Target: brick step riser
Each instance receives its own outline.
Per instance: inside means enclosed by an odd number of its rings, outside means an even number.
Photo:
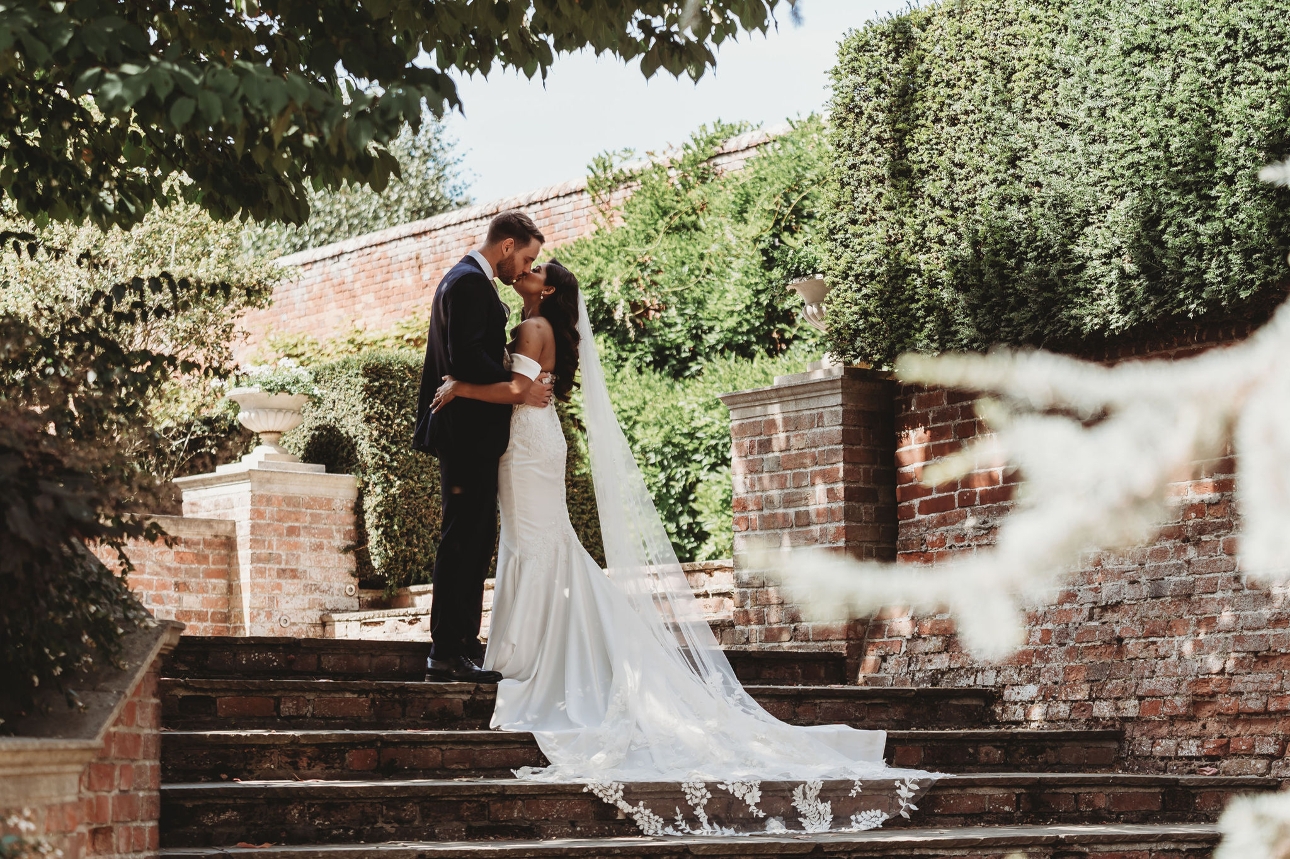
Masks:
[[[488,728],[494,701],[493,687],[479,687],[468,692],[440,691],[435,684],[412,684],[392,692],[375,689],[352,692],[301,691],[275,688],[271,682],[260,689],[216,690],[189,688],[184,681],[162,680],[163,725],[172,730],[299,729],[426,728],[444,730],[475,730]],[[900,697],[857,700],[812,694],[810,687],[789,691],[771,686],[751,689],[755,698],[776,718],[799,725],[846,724],[861,728],[890,729],[949,729],[981,727],[990,716],[986,698],[973,699]]]
[[[1167,839],[1100,843],[1083,842],[1073,847],[1068,842],[1052,843],[1052,839],[1016,839],[1001,847],[965,846],[940,846],[936,844],[885,844],[878,848],[871,844],[833,841],[813,846],[799,841],[783,845],[760,838],[721,849],[710,843],[656,843],[633,845],[619,843],[603,846],[592,844],[562,844],[558,847],[522,846],[485,850],[474,844],[467,852],[446,845],[443,849],[408,847],[401,849],[386,847],[364,849],[360,847],[340,853],[334,849],[322,853],[300,850],[281,857],[277,851],[238,851],[250,859],[449,859],[468,855],[488,859],[599,859],[610,856],[620,859],[695,859],[707,857],[792,856],[801,859],[905,859],[927,859],[943,857],[958,859],[1016,859],[1020,855],[1030,859],[1210,859],[1217,839],[1189,841]],[[186,851],[161,851],[159,859],[227,859],[228,855],[217,848],[203,854]]]
[[[162,779],[167,783],[265,779],[482,778],[507,778],[520,766],[545,766],[547,762],[532,738],[502,735],[487,742],[463,743],[445,739],[391,741],[366,737],[349,741],[312,742],[307,739],[274,745],[257,742],[212,742],[204,738],[165,733],[162,744]],[[886,758],[891,765],[954,772],[1087,772],[1111,769],[1115,762],[1119,745],[1114,739],[1069,737],[1048,739],[1017,734],[1000,739],[982,740],[970,737],[926,740],[905,736],[888,737]]]
[[[197,638],[185,637],[163,664],[163,676],[178,678],[299,679],[419,681],[424,678],[429,643],[346,640]],[[797,686],[847,684],[845,654],[835,652],[728,651],[727,655],[741,683]]]
[[[202,847],[236,843],[317,844],[414,840],[425,841],[458,841],[628,837],[640,834],[633,822],[590,795],[568,788],[543,794],[420,795],[411,787],[392,797],[326,796],[305,792],[233,798],[181,796],[174,789],[162,788],[162,847]],[[962,787],[946,779],[920,800],[913,824],[895,817],[885,827],[1015,826],[1045,824],[1125,824],[1213,822],[1237,790],[1182,787],[1050,786]]]
[[[162,676],[185,678],[225,678],[258,679],[315,677],[329,679],[378,680],[423,680],[430,645],[417,643],[377,643],[304,639],[227,638],[217,640],[183,637],[176,648],[162,660]]]
[[[483,746],[479,744],[387,744],[369,742],[313,744],[303,743],[282,747],[188,744],[176,740],[173,735],[163,735],[161,772],[163,783],[272,779],[401,779],[512,778],[514,769],[525,766],[545,766],[548,762],[533,741]]]

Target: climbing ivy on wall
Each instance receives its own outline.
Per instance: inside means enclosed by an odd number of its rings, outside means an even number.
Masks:
[[[1290,17],[1261,0],[1011,0],[982,4],[950,0],[870,24],[844,40],[835,72],[829,136],[834,150],[822,256],[832,281],[831,347],[844,357],[887,363],[902,350],[981,348],[995,343],[1036,344],[1066,348],[1085,340],[1181,321],[1244,313],[1282,297],[1290,238],[1290,198],[1257,180],[1259,167],[1290,154]]]
[[[799,321],[800,300],[785,288],[791,280],[815,274],[819,267],[813,239],[819,223],[822,181],[829,164],[821,119],[813,116],[755,153],[741,170],[723,170],[714,159],[723,143],[745,128],[722,123],[702,127],[671,157],[624,169],[623,157],[602,156],[593,165],[588,185],[604,204],[604,224],[595,233],[559,248],[555,255],[579,276],[594,329],[605,336],[608,363],[631,363],[658,370],[674,379],[697,374],[711,358],[781,354],[795,339],[815,340],[814,331]],[[616,208],[609,205],[621,189],[631,192]]]

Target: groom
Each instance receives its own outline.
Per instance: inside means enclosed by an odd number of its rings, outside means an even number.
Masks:
[[[512,406],[459,398],[435,413],[429,409],[444,376],[478,384],[509,382],[513,375],[503,364],[509,312],[493,283],[494,276],[508,286],[532,268],[545,239],[533,221],[521,211],[507,211],[492,219],[483,248],[470,252],[443,277],[435,293],[417,410],[413,448],[438,456],[440,468],[442,532],[434,567],[431,618],[432,649],[427,668],[427,681],[500,682],[500,673],[479,668],[484,651],[479,640],[484,584],[496,539],[498,462],[508,446]],[[550,383],[531,387],[528,405],[547,406],[551,395]]]

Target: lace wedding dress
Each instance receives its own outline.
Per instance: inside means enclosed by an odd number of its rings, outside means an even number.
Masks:
[[[577,782],[633,817],[646,834],[783,830],[789,827],[774,812],[797,817],[806,831],[873,827],[895,813],[908,817],[915,797],[935,779],[929,772],[889,769],[883,762],[885,732],[836,725],[800,727],[778,721],[755,702],[736,679],[682,573],[611,408],[584,307],[580,321],[580,368],[591,459],[608,565],[604,572],[581,545],[568,516],[565,493],[566,444],[555,408],[515,407],[509,447],[499,465],[500,537],[497,574],[485,668],[501,671],[492,726],[506,731],[531,731],[551,766],[517,771],[519,778],[551,782]],[[666,824],[655,808],[677,811],[675,822]],[[516,355],[516,369],[535,368],[537,363]],[[694,825],[679,809],[688,804]]]

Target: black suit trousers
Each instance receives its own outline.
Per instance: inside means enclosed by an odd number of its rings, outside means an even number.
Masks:
[[[484,586],[497,537],[497,490],[498,458],[458,458],[441,452],[440,465],[442,530],[434,567],[431,613],[432,658],[443,659],[465,656],[478,660],[484,654],[479,640]]]

